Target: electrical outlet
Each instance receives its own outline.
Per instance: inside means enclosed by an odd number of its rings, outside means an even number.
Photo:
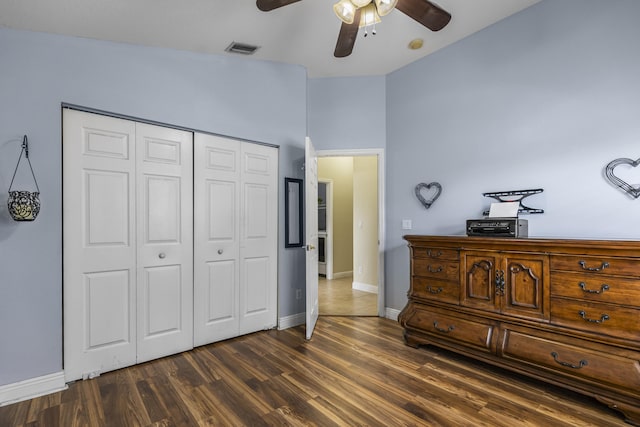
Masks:
[[[412,228],[412,221],[409,219],[403,219],[402,222],[402,229],[409,230],[413,229]]]
[[[296,298],[297,300],[301,299],[301,289],[296,289]]]

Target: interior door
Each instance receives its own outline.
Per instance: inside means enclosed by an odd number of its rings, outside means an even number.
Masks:
[[[135,122],[66,109],[63,113],[63,279],[64,353],[65,382],[98,375],[102,372],[129,366],[136,362],[136,252],[135,187]]]
[[[138,363],[187,350],[193,347],[193,212],[192,133],[184,131],[145,124],[136,123],[137,177],[137,233],[138,237],[137,298],[138,303],[137,314],[138,341],[137,358]]]
[[[307,137],[305,143],[305,230],[306,252],[306,339],[311,339],[315,325],[319,316],[318,289],[318,187],[318,175],[317,171],[318,163],[317,156],[311,140]]]
[[[278,148],[250,143],[242,143],[241,148],[241,168],[240,247],[239,260],[240,274],[239,297],[239,331],[240,335],[266,329],[271,329],[277,325],[277,281],[278,183]]]
[[[197,232],[194,237],[195,250],[194,257],[194,345],[201,345],[237,336],[239,331],[239,257],[240,165],[240,142],[219,136],[196,133],[194,151],[194,225]]]

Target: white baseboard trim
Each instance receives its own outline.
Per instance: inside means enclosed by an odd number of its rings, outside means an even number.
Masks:
[[[377,294],[378,292],[378,287],[374,285],[354,281],[353,283],[352,281],[352,289]]]
[[[68,387],[65,382],[64,371],[55,373],[6,385],[0,386],[0,406],[4,406],[37,397],[67,389]]]
[[[346,278],[354,276],[352,271],[346,271],[344,272],[334,272],[332,278],[335,279]]]
[[[281,330],[297,326],[306,323],[306,314],[307,313],[303,312],[292,315],[279,318],[278,323],[278,329]]]
[[[385,310],[385,317],[392,320],[397,321],[398,319],[398,317],[401,311],[399,310],[388,307],[386,307]]]

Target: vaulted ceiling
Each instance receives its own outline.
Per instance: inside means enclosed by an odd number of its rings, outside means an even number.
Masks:
[[[0,0],[0,26],[11,28],[52,33],[149,46],[178,49],[213,54],[240,55],[224,51],[233,41],[260,47],[250,58],[297,64],[306,67],[310,78],[325,77],[385,75],[463,38],[534,4],[540,0],[437,0],[437,4],[452,15],[450,23],[440,31],[434,33],[396,9],[382,18],[382,22],[376,25],[376,34],[363,37],[362,31],[358,34],[352,54],[344,58],[335,58],[333,54],[341,24],[331,8],[337,0],[304,0],[267,12],[259,11],[254,0]],[[408,44],[415,39],[423,39],[423,48],[415,50],[409,49]]]

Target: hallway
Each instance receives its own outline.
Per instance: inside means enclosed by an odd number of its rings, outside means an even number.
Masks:
[[[352,289],[352,277],[329,280],[323,277],[319,277],[319,315],[342,315],[365,316],[377,316],[377,303],[378,295],[373,293],[366,292]]]

